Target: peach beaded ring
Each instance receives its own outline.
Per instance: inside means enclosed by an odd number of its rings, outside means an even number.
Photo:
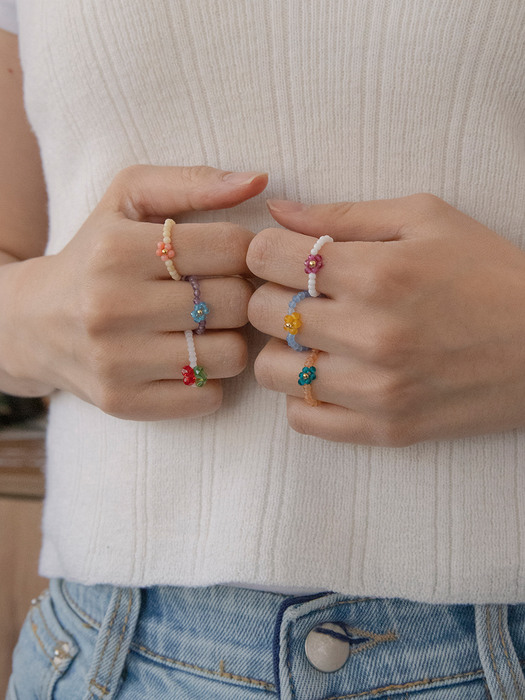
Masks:
[[[175,224],[173,220],[169,218],[165,220],[163,230],[163,240],[157,243],[156,255],[160,257],[164,261],[169,274],[176,281],[183,279],[176,269],[172,260],[175,254],[173,247],[171,238],[172,234],[172,230]]]
[[[305,273],[308,274],[308,289],[310,296],[315,297],[319,296],[319,293],[316,288],[316,279],[317,273],[323,266],[323,260],[319,252],[323,245],[328,242],[333,242],[333,238],[327,235],[322,235],[316,242],[305,261],[304,264]]]
[[[305,362],[305,365],[299,373],[298,385],[303,386],[304,394],[304,400],[312,407],[318,406],[320,402],[313,397],[312,388],[311,384],[316,378],[316,370],[315,363],[317,360],[319,353],[318,349],[312,349]]]

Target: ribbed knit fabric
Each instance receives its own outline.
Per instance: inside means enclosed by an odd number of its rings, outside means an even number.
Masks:
[[[50,254],[61,250],[92,210],[117,171],[132,163],[184,165],[205,164],[231,170],[267,170],[271,180],[265,196],[315,202],[388,198],[423,191],[435,193],[522,247],[525,216],[525,5],[522,0],[207,0],[89,0],[18,0],[20,40],[28,115],[39,139],[49,191]],[[264,339],[250,332],[251,364],[240,377],[224,382],[225,403],[217,414],[201,419],[151,423],[122,422],[64,392],[54,397],[51,410],[41,573],[88,583],[106,582],[129,585],[238,583],[258,586],[328,589],[356,595],[398,596],[432,602],[525,601],[525,431],[393,449],[336,444],[296,434],[287,426],[284,396],[257,387],[250,367]],[[256,231],[273,224],[261,196],[232,210],[194,214],[190,221],[232,220]]]
[[[16,0],[0,0],[0,28],[13,33],[17,33],[18,31],[17,17]]]

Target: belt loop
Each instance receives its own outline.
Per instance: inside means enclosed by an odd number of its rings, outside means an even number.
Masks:
[[[476,635],[480,657],[492,700],[525,700],[525,678],[521,669],[508,628],[508,605],[487,604],[489,605],[475,605]]]
[[[116,587],[113,592],[98,635],[92,662],[88,677],[89,685],[83,700],[112,700],[119,688],[119,682],[136,626],[139,614],[141,602],[141,592],[139,588],[120,588]]]

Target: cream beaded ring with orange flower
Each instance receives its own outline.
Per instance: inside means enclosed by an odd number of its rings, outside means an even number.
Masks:
[[[180,281],[182,278],[176,269],[172,259],[175,254],[173,247],[171,238],[172,234],[172,230],[175,224],[173,220],[169,218],[165,220],[163,228],[163,240],[158,243],[157,246],[156,255],[160,257],[164,261],[169,274],[176,281]]]

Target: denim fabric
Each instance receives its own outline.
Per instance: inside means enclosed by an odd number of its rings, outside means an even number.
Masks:
[[[434,605],[398,600],[353,598],[330,593],[304,598],[223,586],[204,588],[155,587],[141,590],[108,586],[86,586],[52,579],[49,590],[33,602],[15,650],[7,700],[144,700],[148,698],[167,700],[327,700],[395,698],[405,700],[525,700],[525,682],[522,667],[525,662],[525,605]],[[336,623],[349,641],[349,658],[337,672],[322,672],[313,667],[305,654],[305,641],[311,630],[327,622]]]

